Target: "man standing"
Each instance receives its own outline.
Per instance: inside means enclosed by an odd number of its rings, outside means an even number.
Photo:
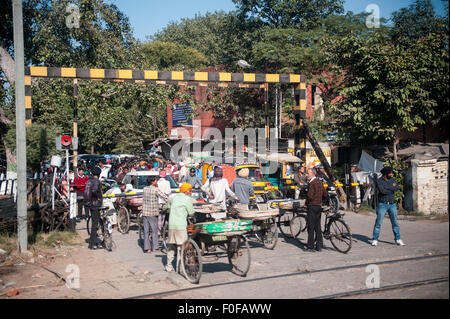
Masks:
[[[185,183],[180,186],[180,193],[171,198],[166,206],[170,209],[169,230],[169,236],[168,240],[169,248],[167,255],[167,264],[165,268],[166,272],[171,272],[174,270],[172,264],[174,259],[175,251],[177,250],[179,255],[181,245],[188,239],[187,228],[187,217],[194,215],[193,201],[191,197],[192,193],[192,185]]]
[[[238,176],[234,181],[231,187],[231,189],[235,194],[239,200],[240,204],[244,205],[248,205],[250,202],[249,198],[255,196],[253,185],[248,179],[249,174],[249,170],[248,168],[244,168],[240,170],[239,169]]]
[[[191,167],[189,175],[187,175],[183,178],[182,183],[185,183],[192,184],[190,185],[194,188],[200,188],[203,184],[202,185],[202,180],[196,176],[196,169]]]
[[[171,195],[171,189],[170,182],[166,179],[167,173],[164,171],[160,171],[159,174],[160,177],[157,184],[159,189],[168,197]],[[160,234],[164,223],[165,214],[160,214],[158,218],[158,227]],[[160,207],[162,210],[163,205],[167,202],[160,198],[159,201]]]
[[[223,178],[223,169],[220,167],[215,167],[214,172],[214,177],[210,181],[206,183],[201,187],[202,191],[210,195],[210,203],[217,203],[221,204],[222,211],[226,211],[226,194],[236,199],[238,199],[232,190],[230,189],[229,184],[227,179]],[[226,217],[226,213],[212,213],[211,216],[217,219]]]
[[[386,213],[388,211],[391,222],[396,244],[400,246],[404,246],[405,245],[400,237],[400,230],[398,221],[397,216],[397,209],[394,196],[395,192],[399,190],[399,185],[395,183],[395,181],[393,178],[393,167],[384,167],[381,171],[382,177],[378,179],[377,184],[378,194],[377,217],[376,222],[374,227],[373,236],[372,246],[377,246],[382,222]]]
[[[84,196],[85,204],[89,209],[91,217],[92,225],[90,239],[89,249],[93,250],[97,249],[96,240],[97,242],[97,230],[100,217],[99,209],[102,205],[103,198],[101,186],[101,183],[99,179],[101,172],[100,168],[94,167],[92,171],[93,177],[88,180],[85,186]]]
[[[85,174],[84,176],[84,169],[80,168],[78,168],[77,176],[74,179],[74,189],[76,190],[77,194],[78,217],[79,220],[83,219],[83,213],[82,215],[83,209],[84,198],[83,194],[85,189],[85,186],[89,179]],[[89,217],[88,216],[88,208],[86,207],[84,208],[85,214],[85,218]]]
[[[298,185],[296,186],[302,187],[307,185],[308,178],[305,173],[305,168],[302,164],[302,166],[300,166],[298,170],[294,175],[294,182]],[[300,190],[301,189],[297,188],[295,190],[295,199],[298,199],[300,194]]]
[[[307,171],[307,175],[310,180],[309,183],[307,198],[306,204],[308,209],[307,214],[308,241],[307,244],[308,250],[311,251],[315,248],[317,251],[321,251],[323,244],[323,240],[321,226],[322,201],[328,197],[327,193],[322,182],[316,177],[315,170],[310,167]]]
[[[160,208],[159,199],[163,199],[167,203],[168,198],[158,187],[157,178],[154,176],[148,176],[148,186],[144,188],[143,193],[143,209],[142,213],[143,217],[144,235],[144,250],[147,254],[158,249],[158,240],[159,236],[158,227],[158,219]],[[150,226],[152,231],[151,245],[149,236]]]

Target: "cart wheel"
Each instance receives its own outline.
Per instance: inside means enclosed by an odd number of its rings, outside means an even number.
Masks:
[[[109,232],[107,223],[103,223],[103,242],[105,246],[106,250],[111,251],[112,251],[112,236]]]
[[[168,238],[169,234],[168,227],[168,223],[165,223],[161,231],[162,242],[161,246],[161,250],[163,253],[167,253],[168,251]]]
[[[307,224],[306,217],[302,215],[298,215],[292,219],[290,223],[290,232],[292,237],[298,239],[301,233],[305,231],[307,228]]]
[[[330,222],[328,227],[329,231],[330,240],[332,244],[335,249],[342,253],[348,253],[352,247],[352,236],[351,231],[348,225],[344,221],[339,219],[335,219]]]
[[[123,234],[127,234],[129,232],[130,222],[130,216],[128,211],[125,207],[121,207],[117,213],[117,217],[118,227],[119,232]]]
[[[292,237],[290,229],[290,224],[293,218],[294,218],[294,214],[295,213],[286,211],[278,217],[278,225],[279,229],[283,235],[289,238],[293,238]]]
[[[248,272],[250,268],[251,260],[250,251],[248,243],[246,239],[242,236],[235,236],[230,238],[227,244],[227,253],[229,262],[232,267],[232,272],[240,276],[244,277]]]
[[[197,244],[192,239],[188,239],[182,246],[181,251],[181,267],[184,275],[188,281],[194,284],[199,283],[202,272],[202,261],[201,252]]]
[[[270,250],[274,249],[277,243],[278,237],[278,228],[275,219],[269,219],[263,221],[261,233],[261,238],[265,248],[270,249]]]

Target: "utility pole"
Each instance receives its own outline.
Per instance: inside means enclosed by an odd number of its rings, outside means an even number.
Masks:
[[[265,113],[265,128],[266,148],[266,156],[270,155],[270,127],[269,108],[269,83],[265,83],[264,86],[264,105]]]
[[[73,137],[76,138],[78,137],[78,86],[78,79],[74,79],[73,81],[73,85],[74,105],[74,110],[73,129]],[[78,150],[73,149],[73,154],[74,157],[73,164],[74,173],[76,174],[76,170],[78,165]]]
[[[24,50],[23,27],[23,19],[22,0],[13,0],[13,15],[14,37],[15,81],[16,126],[16,145],[17,167],[17,205],[18,243],[19,253],[27,252],[27,204],[26,157],[26,141],[25,108],[25,86],[24,63]]]

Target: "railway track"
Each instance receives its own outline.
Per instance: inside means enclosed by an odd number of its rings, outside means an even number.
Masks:
[[[375,264],[379,266],[405,262],[427,260],[441,258],[448,258],[449,254],[429,255],[425,255],[399,259],[394,259],[377,262],[366,263],[344,266],[296,272],[284,274],[248,279],[239,280],[231,282],[223,282],[200,286],[179,289],[137,296],[128,298],[129,299],[140,299],[159,298],[167,296],[174,295],[185,292],[224,286],[228,286],[268,280],[314,274],[315,273],[323,273],[337,271],[341,271],[366,267]],[[393,285],[375,289],[361,290],[350,292],[355,295],[359,294],[368,293],[374,290],[383,291],[379,289],[392,290],[397,288],[393,287],[398,285]],[[431,279],[428,281],[439,280],[444,281],[446,277],[440,277],[442,278]],[[336,294],[335,298],[343,297],[346,293]],[[333,298],[334,295],[326,295],[328,296],[316,297],[319,298]],[[415,282],[416,286],[425,284],[426,280],[421,284],[419,281]],[[406,289],[408,284],[414,285],[414,283],[404,283],[399,285],[404,285]]]
[[[420,286],[429,285],[446,282],[450,281],[447,275],[446,277],[441,277],[432,279],[417,281],[396,284],[385,286],[379,288],[367,289],[356,290],[348,292],[345,292],[317,297],[311,299],[336,299],[345,297],[349,297],[361,295],[367,295],[374,294],[382,292],[402,289],[406,289]]]

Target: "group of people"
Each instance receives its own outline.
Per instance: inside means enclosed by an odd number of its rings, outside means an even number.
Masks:
[[[215,203],[222,209],[222,213],[215,214],[217,219],[226,217],[226,199],[228,195],[243,205],[249,205],[251,197],[255,196],[253,186],[248,178],[249,170],[245,168],[238,171],[238,175],[230,187],[227,179],[223,177],[223,171],[220,166],[216,166],[208,173],[205,184],[200,164],[188,169],[183,162],[176,164],[169,161],[165,162],[155,161],[151,163],[142,161],[131,163],[124,162],[115,169],[113,178],[118,182],[117,193],[125,193],[126,185],[121,183],[128,172],[148,170],[158,171],[159,178],[152,176],[148,177],[148,186],[143,189],[143,202],[144,252],[151,253],[159,249],[159,237],[165,216],[162,211],[166,210],[170,212],[169,227],[169,247],[166,271],[173,271],[172,263],[177,249],[187,240],[187,217],[194,214],[192,191],[196,189],[208,194],[210,203]],[[323,244],[321,224],[322,204],[323,200],[327,198],[328,193],[323,184],[325,170],[301,166],[294,175],[294,181],[297,185],[307,187],[308,191],[306,200],[308,237],[307,246],[308,251],[321,251]],[[99,216],[98,208],[102,205],[101,177],[106,165],[99,164],[87,171],[83,167],[79,169],[74,179],[74,189],[79,193],[79,205],[78,218],[82,219],[82,206],[86,213],[92,216],[92,228],[89,249],[96,249],[95,239]],[[396,243],[403,246],[404,244],[400,237],[394,194],[399,187],[392,178],[393,172],[392,168],[388,167],[382,170],[383,175],[378,181],[379,203],[377,209],[377,218],[374,228],[372,245],[377,246],[382,220],[388,211],[393,227]],[[165,179],[169,175],[181,185],[179,194],[171,196],[170,183]]]
[[[307,228],[308,232],[307,251],[321,251],[323,244],[323,239],[321,225],[321,216],[322,210],[321,205],[323,200],[327,199],[328,194],[324,186],[323,181],[328,179],[323,167],[319,166],[312,168],[306,170],[304,166],[300,166],[298,170],[294,175],[294,183],[300,187],[308,187],[306,203],[307,209]],[[381,171],[382,176],[377,181],[378,204],[376,210],[377,216],[373,231],[371,246],[377,246],[381,228],[381,224],[387,212],[391,222],[395,241],[397,245],[401,246],[405,245],[401,238],[399,225],[397,215],[397,209],[395,199],[395,192],[399,190],[399,186],[395,181],[393,177],[393,167],[384,167]],[[295,198],[299,199],[300,189],[296,189]]]

